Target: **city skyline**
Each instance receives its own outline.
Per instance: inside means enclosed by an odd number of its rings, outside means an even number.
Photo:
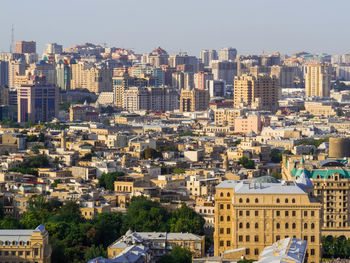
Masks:
[[[15,28],[15,41],[22,40],[35,40],[38,44],[38,54],[42,51],[46,43],[55,42],[62,44],[66,48],[78,43],[89,42],[97,44],[134,49],[136,53],[145,53],[159,46],[171,53],[185,51],[198,57],[201,49],[218,49],[229,46],[237,48],[239,54],[253,53],[258,54],[279,51],[283,53],[290,54],[301,51],[313,53],[327,53],[331,54],[346,53],[350,51],[347,47],[350,37],[340,32],[350,22],[346,15],[346,11],[350,5],[348,1],[337,1],[342,8],[330,9],[326,1],[312,1],[304,2],[297,0],[291,4],[273,0],[261,1],[255,0],[247,2],[239,1],[219,1],[214,3],[210,1],[202,1],[200,6],[195,0],[185,1],[181,0],[164,4],[164,1],[154,0],[145,2],[137,1],[114,1],[110,0],[98,1],[93,0],[55,1],[48,6],[43,0],[37,0],[35,4],[24,1],[19,5],[11,1],[3,5],[3,14],[0,20],[0,28],[3,36],[0,42],[0,51],[8,53],[11,41],[11,25]]]

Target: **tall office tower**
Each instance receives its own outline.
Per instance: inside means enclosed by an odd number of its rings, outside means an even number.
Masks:
[[[264,176],[254,180],[230,181],[224,181],[216,186],[215,203],[215,208],[214,253],[215,257],[221,255],[224,251],[228,251],[239,248],[245,248],[245,258],[257,260],[265,247],[287,237],[295,237],[303,240],[307,240],[307,247],[308,263],[319,263],[321,259],[321,221],[322,214],[321,209],[322,205],[312,197],[312,186],[311,190],[302,181],[298,184],[294,182],[280,182],[276,179],[268,176]]]
[[[200,90],[208,89],[208,84],[207,84],[209,80],[213,80],[213,74],[206,72],[199,72],[194,74],[194,88],[197,89],[202,89]]]
[[[161,66],[162,65],[168,65],[168,61],[169,57],[168,53],[163,49],[160,47],[157,48],[150,53],[146,53],[142,55],[141,60],[142,63],[148,63],[157,68]]]
[[[186,112],[203,111],[207,110],[209,106],[209,94],[208,90],[207,90],[186,89],[182,90],[181,89],[180,100],[180,111],[182,112]]]
[[[64,59],[60,59],[56,66],[57,82],[57,86],[62,90],[66,91],[70,90],[71,78],[71,65],[76,63],[74,59],[68,60]]]
[[[227,61],[232,60],[230,61],[235,61],[237,55],[237,51],[236,49],[231,47],[226,47],[228,48],[222,48],[218,53],[218,60],[221,61]]]
[[[1,61],[0,59],[0,86],[6,85],[7,87],[9,84],[9,63],[6,61]]]
[[[237,63],[232,61],[212,61],[212,62],[211,66],[214,80],[223,80],[229,85],[233,84],[234,77],[237,75]]]
[[[123,108],[128,111],[132,112],[140,110],[148,110],[149,106],[149,95],[146,87],[129,87],[128,89],[124,90],[123,97],[124,95],[123,102]]]
[[[27,65],[24,59],[18,59],[20,60],[10,61],[9,64],[9,87],[11,88],[15,88],[16,77],[19,76],[24,76]]]
[[[32,41],[19,41],[15,43],[15,46],[14,53],[36,53],[36,42]]]
[[[187,53],[182,53],[175,55],[171,55],[169,58],[169,63],[170,67],[176,68],[179,65],[190,65],[192,66],[192,70],[193,72],[197,72],[198,61],[197,57],[193,56],[188,56]]]
[[[17,92],[18,104],[18,122],[23,123],[27,122],[30,120],[35,123],[42,122],[46,122],[50,121],[58,116],[59,93],[56,85],[46,84],[44,78],[36,77],[32,82],[22,86],[18,88]]]
[[[219,80],[210,80],[207,82],[210,98],[217,97],[225,97],[226,95],[226,85],[225,81]]]
[[[9,88],[6,86],[2,85],[1,87],[0,85],[0,105],[9,105]]]
[[[47,43],[43,53],[47,55],[62,54],[63,50],[63,46],[56,43]]]
[[[56,70],[55,65],[47,62],[43,60],[40,61],[40,62],[32,64],[26,69],[26,76],[30,75],[31,76],[37,76],[41,77],[44,76],[46,80],[46,84],[56,85],[57,81]]]
[[[217,51],[215,50],[202,50],[200,54],[200,57],[201,61],[206,67],[210,66],[211,61],[213,60],[217,60],[218,58]]]
[[[259,103],[259,108],[262,110],[268,110],[275,111],[278,107],[279,85],[279,81],[277,78],[262,74],[255,76],[244,74],[245,75],[235,77],[234,84],[234,107],[240,107],[242,103],[251,106],[258,101]]]
[[[273,66],[270,68],[270,72],[271,76],[273,76],[279,79],[280,87],[280,89],[287,89],[294,88],[294,78],[296,77],[295,73],[296,71],[295,67],[283,66]]]
[[[330,95],[330,90],[331,70],[331,66],[328,64],[308,64],[305,68],[304,80],[305,82],[305,95],[313,97],[313,96],[322,97],[329,97]]]

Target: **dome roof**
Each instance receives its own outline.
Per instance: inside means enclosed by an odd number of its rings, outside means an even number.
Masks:
[[[269,176],[261,176],[254,180],[255,183],[279,183],[281,182],[277,179],[273,177]]]

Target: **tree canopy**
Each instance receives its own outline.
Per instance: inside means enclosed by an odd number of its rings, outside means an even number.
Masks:
[[[249,169],[255,169],[255,164],[253,160],[249,159],[246,157],[243,157],[239,158],[238,164],[244,165],[243,166],[244,168]]]
[[[122,172],[114,172],[110,173],[104,173],[98,178],[100,187],[104,187],[105,189],[113,191],[114,189],[114,182],[116,181],[117,177],[123,176],[125,174]]]

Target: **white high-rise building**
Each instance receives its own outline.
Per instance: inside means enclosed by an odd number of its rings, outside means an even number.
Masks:
[[[201,60],[205,67],[206,66],[210,66],[210,64],[212,60],[216,60],[218,59],[217,52],[216,50],[202,50],[200,56]]]
[[[225,61],[230,60],[234,61],[237,55],[237,51],[236,49],[231,47],[226,47],[228,48],[222,48],[219,52],[218,57],[219,61]]]

